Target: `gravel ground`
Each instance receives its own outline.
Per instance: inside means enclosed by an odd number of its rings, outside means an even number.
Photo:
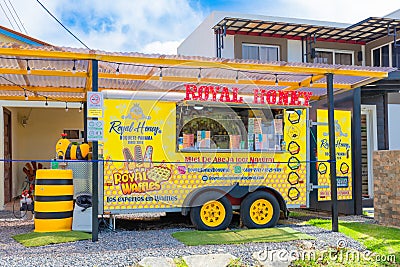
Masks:
[[[99,233],[99,241],[94,243],[89,240],[31,248],[26,248],[12,239],[13,235],[30,232],[34,229],[33,220],[19,220],[11,219],[4,211],[0,211],[0,266],[120,266],[130,266],[134,265],[143,258],[149,256],[160,256],[177,257],[197,254],[228,253],[240,258],[246,264],[254,267],[256,263],[252,256],[254,252],[276,249],[283,249],[292,250],[306,247],[310,248],[323,249],[332,246],[336,247],[338,243],[347,247],[362,251],[364,250],[361,244],[339,233],[333,233],[316,227],[298,224],[298,220],[291,219],[279,227],[284,227],[288,226],[317,238],[317,240],[307,241],[294,241],[278,243],[254,243],[235,245],[186,246],[176,240],[170,234],[174,232],[190,230],[184,226],[177,228],[173,226],[155,230],[138,230],[130,231],[117,229],[117,231],[104,231]],[[351,220],[369,221],[361,216],[351,216]]]

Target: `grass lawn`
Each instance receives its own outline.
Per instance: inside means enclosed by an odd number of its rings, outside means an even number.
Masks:
[[[312,254],[309,254],[302,259],[291,262],[291,267],[318,267],[322,266],[327,267],[375,267],[382,266],[391,267],[400,266],[396,263],[386,261],[378,260],[375,258],[370,256],[368,257],[364,254],[352,249],[335,249],[331,248],[323,251],[313,251],[313,256],[309,256]]]
[[[63,243],[76,241],[83,240],[91,239],[91,235],[92,234],[78,231],[68,231],[66,232],[52,232],[44,233],[32,232],[24,234],[21,234],[13,236],[13,239],[20,243],[26,247],[45,246],[45,245]]]
[[[220,231],[192,231],[176,232],[172,234],[173,237],[186,245],[192,246],[216,244],[235,244],[255,242],[282,242],[303,239],[315,239],[315,238],[287,227],[273,227],[275,228],[253,229],[244,230]]]
[[[304,217],[308,216],[308,214],[304,212],[298,211],[290,211],[289,215],[289,219],[290,217],[295,218]]]
[[[356,222],[347,222],[339,221],[339,231],[344,234],[358,241],[364,245],[367,249],[378,254],[386,256],[390,255],[394,255],[398,264],[400,261],[400,229],[373,224],[369,224]],[[331,230],[331,220],[313,219],[309,221],[308,220],[307,224],[316,226],[324,229]]]

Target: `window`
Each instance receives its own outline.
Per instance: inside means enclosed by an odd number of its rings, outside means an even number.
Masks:
[[[316,57],[314,59],[314,63],[320,63],[329,64],[333,64],[333,52],[332,52],[318,51],[320,52],[316,52]]]
[[[399,67],[400,65],[400,46],[395,46],[393,42],[391,46],[392,52],[392,67]],[[398,45],[400,45],[399,43]]]
[[[63,133],[66,134],[66,138],[70,140],[72,142],[83,142],[84,135],[84,131],[77,129],[65,129],[64,128]]]
[[[352,58],[352,54],[348,53],[342,53],[338,52],[336,53],[335,54],[335,64],[346,65],[353,65]]]
[[[285,145],[283,138],[284,125],[283,124],[283,109],[272,109],[251,108],[247,106],[239,107],[231,107],[224,105],[214,105],[205,107],[197,105],[177,105],[177,150],[184,152],[202,151],[207,150],[222,151],[282,151]]]
[[[330,50],[326,49],[316,49],[316,57],[315,57],[313,62],[316,63],[332,64],[349,65],[353,65],[353,62],[354,52],[352,51]]]
[[[265,61],[279,61],[279,46],[261,45],[247,44],[243,44],[242,47],[242,59],[249,59]]]
[[[381,47],[381,66],[384,67],[388,67],[389,65],[389,45],[384,45],[386,46]]]
[[[381,65],[380,60],[380,49],[374,49],[372,55],[373,53],[373,66],[375,67],[379,67]]]
[[[372,58],[371,63],[372,61],[372,66],[377,67],[397,67],[398,64],[400,64],[400,47],[395,47],[394,43],[390,43],[392,44],[387,44],[377,48],[373,49],[371,54]]]

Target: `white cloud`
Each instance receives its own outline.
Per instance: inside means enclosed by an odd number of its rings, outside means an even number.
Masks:
[[[54,0],[40,0],[44,5],[90,48],[111,51],[127,51],[161,53],[166,52],[176,54],[177,43],[189,34],[203,19],[203,13],[192,8],[186,0],[158,0],[154,1],[134,0],[119,0],[115,1],[107,0],[98,1],[92,0],[81,1],[75,0],[70,1]],[[41,8],[36,1],[17,0],[13,2],[14,6],[28,31],[29,35],[49,43],[62,46],[82,47],[82,45],[71,36]],[[0,16],[0,24],[10,28],[9,24],[4,16]],[[150,48],[155,49],[150,52]]]
[[[169,41],[163,42],[157,41],[146,44],[141,51],[144,53],[149,54],[156,53],[168,55],[172,54],[176,54],[177,48],[183,40],[179,40],[181,41]]]
[[[41,0],[42,3],[90,48],[111,51],[126,51],[150,53],[175,54],[180,41],[187,37],[201,22],[207,14],[201,10],[200,1],[186,0],[96,0]],[[392,0],[329,0],[238,0],[225,4],[230,11],[275,16],[301,18],[350,23],[355,23],[372,16],[377,17],[383,16],[400,8],[398,1]],[[41,8],[35,0],[11,0],[26,28],[31,36],[52,44],[61,46],[82,47],[82,45],[71,36]],[[0,9],[0,24],[10,28],[9,23]],[[5,1],[0,1],[4,5]]]

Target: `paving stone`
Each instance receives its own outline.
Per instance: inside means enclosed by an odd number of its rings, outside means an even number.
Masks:
[[[189,267],[226,267],[231,261],[236,259],[236,257],[230,254],[210,254],[206,255],[198,255],[184,256],[183,258]]]
[[[176,267],[176,266],[172,258],[166,257],[144,257],[139,263],[138,262],[139,266],[148,267]]]

